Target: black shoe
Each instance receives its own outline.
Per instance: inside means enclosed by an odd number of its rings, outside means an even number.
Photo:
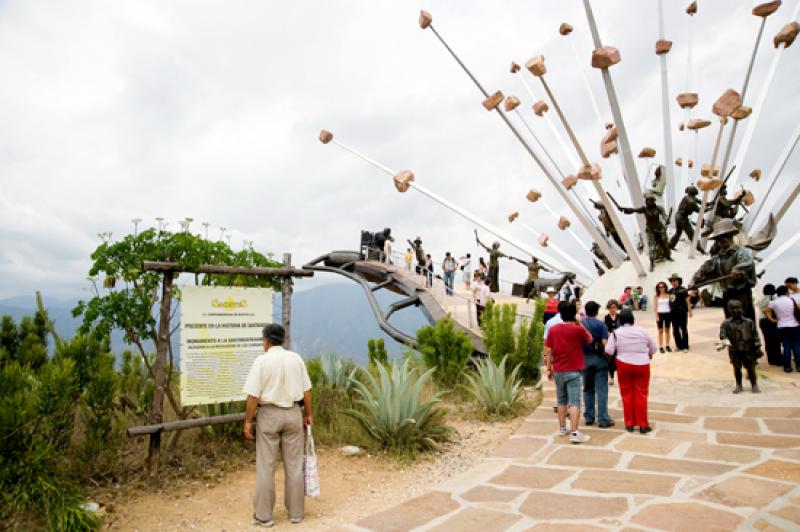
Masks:
[[[665,350],[664,347],[659,347],[659,352],[663,354],[664,352],[665,354]]]
[[[652,431],[653,429],[649,426],[643,426],[639,428],[640,433],[642,434],[646,434]]]
[[[591,426],[594,425],[594,421],[593,419],[591,420],[585,420],[585,423],[583,423],[587,426]]]
[[[793,371],[792,368],[784,368],[784,372],[787,373],[791,373]]]
[[[632,426],[626,426],[626,430],[627,432],[632,433],[634,431],[634,427]]]
[[[615,423],[612,419],[611,421],[603,423],[604,422],[599,423],[598,426],[600,428],[607,428],[615,426]]]
[[[665,350],[668,352],[672,352],[672,350],[670,346],[669,345],[665,347]]]

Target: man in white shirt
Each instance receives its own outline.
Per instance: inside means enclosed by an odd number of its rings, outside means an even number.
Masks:
[[[280,447],[284,464],[285,480],[285,504],[292,523],[302,522],[304,510],[304,480],[303,465],[304,443],[304,425],[312,425],[311,384],[304,361],[298,354],[282,348],[286,332],[279,324],[267,324],[263,330],[264,347],[265,353],[256,358],[247,377],[243,390],[247,397],[244,433],[246,440],[256,440],[256,481],[254,497],[254,519],[256,525],[273,526],[272,514],[275,502],[274,474]],[[254,437],[252,423],[257,411],[257,431]],[[301,407],[305,409],[304,418]]]

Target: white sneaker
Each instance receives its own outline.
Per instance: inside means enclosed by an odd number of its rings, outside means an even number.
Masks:
[[[560,427],[559,430],[558,435],[561,437],[568,435],[569,433],[568,429],[565,427]]]
[[[570,434],[570,442],[575,443],[584,443],[590,440],[592,438],[588,435],[577,431]]]

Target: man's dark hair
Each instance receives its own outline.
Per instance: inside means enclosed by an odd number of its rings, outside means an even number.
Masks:
[[[619,314],[619,319],[620,325],[634,325],[634,315],[631,310],[626,308],[622,310]]]
[[[610,309],[608,308],[613,305],[617,307],[619,310],[620,304],[616,299],[610,299],[606,304],[606,309]]]
[[[584,307],[585,313],[586,311],[587,316],[592,317],[596,317],[599,311],[600,306],[597,302],[593,301],[588,301]]]
[[[788,295],[789,291],[788,287],[784,285],[781,285],[776,288],[776,295],[780,297],[781,296]]]
[[[273,346],[282,346],[285,338],[285,331],[283,327],[278,324],[272,323],[268,324],[264,327],[262,332],[264,340],[268,340]]]
[[[573,303],[567,303],[564,309],[559,311],[559,313],[563,322],[574,322],[577,314],[577,306]]]
[[[562,300],[557,305],[557,311],[559,314],[564,310],[565,310],[569,303],[568,301]]]
[[[764,286],[762,291],[763,295],[767,295],[770,296],[775,294],[776,293],[776,289],[775,285],[769,283],[765,285]]]
[[[797,277],[793,277],[793,276],[785,279],[784,283],[787,284],[794,283],[792,284],[797,284],[798,282],[798,281]]]
[[[628,292],[627,291],[632,289],[632,287],[631,286],[627,286],[624,288],[624,292]]]

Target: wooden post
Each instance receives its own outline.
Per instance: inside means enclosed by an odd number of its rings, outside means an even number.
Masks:
[[[291,349],[291,307],[292,281],[291,277],[284,277],[282,283],[282,325],[285,330],[285,334],[284,345],[287,349]],[[291,253],[283,253],[283,266],[286,268],[291,268]]]
[[[173,279],[174,273],[168,270],[163,276],[158,335],[156,339],[156,358],[154,366],[154,390],[153,405],[149,417],[149,424],[163,424],[163,409],[166,381],[165,375],[166,357],[169,346],[169,322],[172,293]],[[159,471],[161,432],[157,431],[150,435],[147,463],[148,473],[151,479],[157,479]]]

